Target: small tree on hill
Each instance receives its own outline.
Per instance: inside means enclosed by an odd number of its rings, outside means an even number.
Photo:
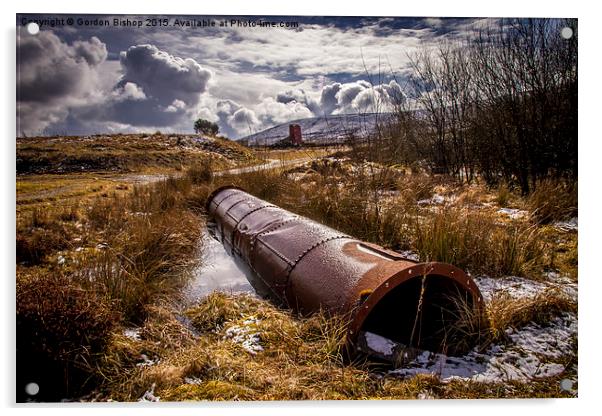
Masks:
[[[198,118],[194,123],[194,130],[197,134],[201,133],[206,134],[216,135],[219,131],[219,127],[217,124],[204,119]]]

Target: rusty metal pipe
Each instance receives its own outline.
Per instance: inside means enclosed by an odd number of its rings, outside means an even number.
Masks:
[[[467,309],[480,314],[483,309],[482,296],[474,282],[461,269],[448,264],[436,262],[419,263],[376,245],[360,241],[328,227],[280,208],[234,187],[223,187],[214,191],[207,200],[207,211],[211,220],[210,232],[247,272],[249,280],[259,294],[302,314],[312,313],[321,309],[334,313],[348,314],[347,338],[351,345],[357,343],[359,333],[369,332],[380,335],[409,347],[437,351],[454,349],[448,344],[451,327]]]

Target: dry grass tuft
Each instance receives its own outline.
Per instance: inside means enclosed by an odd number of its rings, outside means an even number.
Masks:
[[[487,312],[490,330],[489,330],[491,341],[499,341],[504,339],[506,329],[511,328],[520,328],[532,322],[540,324],[545,324],[558,315],[563,312],[577,312],[577,304],[567,296],[564,292],[557,288],[551,288],[533,297],[521,298],[517,299],[504,292],[492,298],[487,305]]]
[[[577,214],[578,207],[577,192],[578,187],[576,182],[572,183],[553,180],[543,180],[537,184],[537,188],[527,197],[527,204],[533,215],[540,223],[544,224],[560,220],[565,220]]]
[[[195,329],[202,332],[211,332],[220,330],[224,323],[241,317],[242,311],[253,311],[262,303],[257,298],[247,295],[243,295],[233,298],[221,292],[215,292],[210,294],[197,306],[186,311],[186,315],[190,320]]]
[[[414,223],[414,245],[422,260],[447,262],[469,270],[472,273],[484,273],[493,276],[511,275],[536,276],[545,263],[545,249],[540,230],[525,223],[503,225],[498,223],[492,214],[478,211],[469,211],[453,207],[442,207],[425,218],[418,218]]]
[[[495,197],[495,202],[501,207],[507,207],[512,199],[513,199],[513,195],[508,185],[504,183],[503,183],[501,184],[500,184],[497,190],[497,194]]]
[[[452,322],[443,328],[444,333],[442,350],[451,355],[456,355],[465,354],[475,347],[481,349],[488,345],[490,341],[488,336],[489,328],[484,308],[475,308],[472,302],[467,298],[465,294],[459,292],[449,297],[453,305],[452,312]]]
[[[213,171],[210,160],[203,160],[200,164],[191,166],[185,173],[186,177],[189,178],[193,185],[198,185],[212,181],[213,176]]]

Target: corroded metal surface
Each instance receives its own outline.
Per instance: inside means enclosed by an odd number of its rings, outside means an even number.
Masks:
[[[476,285],[463,271],[452,265],[436,262],[418,263],[379,246],[360,241],[333,229],[275,206],[234,187],[224,187],[214,191],[207,200],[207,211],[212,222],[210,231],[247,272],[249,279],[259,294],[302,315],[322,309],[332,313],[346,314],[349,318],[348,339],[352,345],[360,332],[370,331],[412,347],[439,350],[448,349],[454,325],[465,317],[467,311],[479,315],[483,309],[482,297]]]

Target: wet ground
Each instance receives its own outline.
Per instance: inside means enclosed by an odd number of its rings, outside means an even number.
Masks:
[[[236,293],[247,292],[254,293],[253,289],[242,270],[237,266],[233,259],[225,250],[222,244],[216,240],[206,231],[202,235],[203,251],[201,266],[194,271],[194,276],[184,291],[184,296],[186,301],[192,303],[196,302],[214,291],[222,291],[228,293]]]

